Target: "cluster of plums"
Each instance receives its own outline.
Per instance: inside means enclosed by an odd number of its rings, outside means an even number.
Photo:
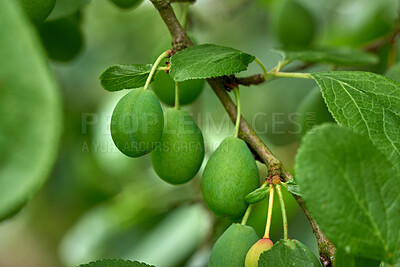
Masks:
[[[175,184],[182,184],[187,182],[195,176],[200,168],[204,158],[204,140],[200,129],[188,112],[180,109],[172,108],[166,108],[165,114],[158,99],[170,106],[175,105],[175,83],[171,76],[164,71],[158,71],[152,83],[153,91],[142,89],[136,89],[127,94],[119,101],[114,110],[111,120],[111,135],[116,146],[121,152],[130,157],[139,157],[150,153],[153,167],[158,176],[168,183]],[[204,84],[204,80],[194,80],[180,83],[179,105],[185,105],[194,102],[202,91]],[[163,41],[157,50],[160,54],[164,51],[168,50],[170,42]]]
[[[259,239],[255,231],[252,227],[240,224],[232,224],[220,237],[215,244],[212,250],[208,267],[223,267],[234,266],[257,267],[259,258],[262,253],[270,249],[274,245],[270,239]]]
[[[208,266],[211,267],[229,267],[234,266],[257,267],[259,266],[259,261],[261,254],[271,249],[274,245],[270,239],[266,238],[259,239],[255,231],[252,227],[240,224],[233,224],[219,237],[212,250]],[[308,259],[311,261],[309,266],[322,266],[319,260],[310,249],[299,241],[295,240],[286,240],[285,245],[290,249],[300,248]]]
[[[151,152],[151,158],[154,169],[160,178],[171,184],[181,184],[187,182],[195,176],[201,166],[204,156],[204,143],[202,134],[199,128],[187,111],[171,108],[167,108],[164,115],[159,101],[156,94],[152,91],[142,89],[136,89],[127,94],[119,101],[114,110],[111,120],[111,133],[114,143],[121,152],[130,157],[139,157]]]
[[[132,157],[138,157],[150,153],[153,167],[158,176],[168,183],[175,184],[181,184],[187,182],[195,176],[201,166],[204,156],[204,143],[201,131],[188,112],[174,108],[167,108],[164,114],[156,94],[152,91],[141,88],[133,90],[120,99],[113,112],[111,122],[111,132],[113,140],[118,149],[126,155]],[[247,195],[259,187],[260,179],[255,159],[244,141],[235,137],[227,137],[211,155],[205,167],[202,177],[202,193],[207,206],[217,215],[226,216],[234,220],[240,219],[244,214],[248,205],[244,199]],[[238,266],[243,265],[247,253],[246,266],[255,266],[249,262],[258,262],[258,258],[261,252],[272,246],[272,242],[268,239],[259,240],[253,228],[239,224],[233,224],[228,229],[218,240],[213,249],[210,260],[210,266]],[[167,83],[161,89],[173,94],[174,89]],[[195,99],[192,94],[190,101]],[[167,73],[166,77],[171,79]]]

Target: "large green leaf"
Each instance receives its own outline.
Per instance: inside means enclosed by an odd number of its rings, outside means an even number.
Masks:
[[[109,91],[116,91],[126,89],[138,88],[144,86],[152,68],[152,64],[143,65],[145,64],[132,64],[130,65],[114,65],[106,69],[100,77],[101,84],[103,88]]]
[[[379,63],[379,58],[375,55],[358,49],[347,47],[339,47],[335,48],[323,48],[301,49],[281,49],[275,50],[281,54],[284,60],[292,61],[297,60],[303,61],[309,63],[328,63],[338,65],[353,65],[357,66],[362,65],[371,65]]]
[[[249,64],[254,60],[254,56],[248,54],[232,48],[209,44],[203,44],[205,45],[194,46],[187,48],[182,51],[177,53],[171,57],[171,61],[170,73],[175,81],[182,81],[192,79],[203,79],[227,75],[237,73],[246,70]]]
[[[366,134],[379,149],[400,169],[400,83],[396,82],[381,75],[365,72],[356,72],[339,71],[335,72],[322,72],[310,74],[317,83],[321,89],[329,109],[333,116],[340,125],[348,126],[359,132]]]
[[[93,262],[87,264],[79,265],[79,267],[155,267],[152,265],[150,265],[143,263],[135,261],[124,260],[120,259],[104,259],[106,260],[101,260]]]
[[[367,136],[356,133],[350,129],[331,124],[325,124],[310,131],[304,138],[296,159],[296,179],[299,185],[301,194],[311,214],[327,237],[339,248],[343,249],[346,253],[368,258],[386,261],[392,263],[400,257],[400,201],[400,175],[393,165],[371,142]]]
[[[42,185],[49,173],[51,167],[55,160],[60,132],[61,119],[60,106],[60,97],[56,83],[45,59],[45,55],[33,30],[24,16],[18,1],[0,0],[0,111],[0,220],[5,218],[17,211],[38,188]]]
[[[322,266],[320,262],[312,252],[303,244],[299,241],[295,240],[280,240],[270,249],[262,253],[259,260],[258,265],[260,267],[267,267],[271,266],[278,267],[289,267],[296,266],[301,267],[305,266],[312,267],[317,267]]]
[[[380,266],[380,261],[372,259],[363,258],[348,254],[342,249],[337,249],[335,255],[334,262],[334,266],[337,267],[376,267]]]

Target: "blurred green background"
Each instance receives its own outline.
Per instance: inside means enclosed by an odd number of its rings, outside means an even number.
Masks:
[[[26,21],[26,25],[41,39],[50,58],[49,63],[59,85],[62,101],[62,132],[56,161],[47,181],[18,214],[0,224],[0,267],[41,267],[74,266],[101,258],[122,258],[142,261],[162,267],[175,266],[206,266],[210,250],[216,239],[231,223],[226,219],[216,218],[202,203],[200,189],[200,174],[184,186],[171,186],[158,178],[152,168],[149,155],[136,159],[126,157],[115,148],[109,133],[109,122],[112,111],[117,102],[127,91],[110,93],[101,88],[98,78],[105,69],[114,64],[149,63],[158,44],[168,37],[167,29],[149,0],[132,10],[122,10],[107,0],[79,1],[79,10],[69,9],[68,4],[75,1],[58,0],[56,7],[44,23],[39,25]],[[208,43],[229,46],[257,56],[270,70],[282,57],[271,49],[288,45],[320,45],[361,47],[392,32],[397,15],[397,0],[302,0],[296,1],[307,11],[282,15],[285,1],[275,0],[198,0],[189,10],[188,30],[199,44]],[[312,81],[280,79],[257,86],[241,89],[243,115],[288,169],[293,170],[294,157],[300,141],[299,108],[302,101],[316,86]],[[190,111],[202,130],[206,144],[206,159],[222,140],[233,133],[233,126],[208,84],[195,103],[184,108]],[[316,250],[316,242],[308,222],[291,195],[286,194],[290,237],[301,241]],[[258,203],[249,220],[261,237],[264,230],[267,202]],[[276,201],[272,230],[272,240],[276,241],[283,236],[279,206]],[[386,70],[389,47],[384,46],[377,51],[381,62],[367,69],[380,73]],[[259,67],[254,63],[241,76],[260,72]],[[310,70],[328,70],[331,66],[313,66]],[[266,166],[259,164],[260,176],[265,178]],[[182,14],[183,7],[177,3],[174,7],[178,15]],[[291,25],[303,24],[304,28],[294,29]],[[317,117],[320,111],[318,107],[312,110]],[[0,38],[13,38],[11,33]],[[289,68],[302,65],[294,62]]]

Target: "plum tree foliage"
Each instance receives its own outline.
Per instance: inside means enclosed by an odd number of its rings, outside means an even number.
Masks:
[[[100,77],[101,86],[109,92],[127,90],[114,107],[109,124],[109,133],[116,148],[129,160],[150,159],[152,169],[167,186],[199,183],[192,189],[202,195],[201,199],[185,199],[177,194],[172,200],[165,197],[163,187],[153,186],[151,193],[140,187],[125,189],[135,201],[125,200],[126,192],[93,213],[117,215],[115,221],[102,221],[98,229],[117,233],[116,225],[140,221],[142,216],[157,217],[153,212],[154,205],[176,205],[178,211],[197,202],[204,204],[202,209],[193,209],[193,217],[178,214],[168,221],[176,231],[186,231],[175,226],[186,219],[191,225],[201,223],[199,214],[207,207],[216,223],[206,247],[210,254],[207,266],[229,267],[236,266],[351,266],[398,266],[400,262],[400,240],[397,233],[400,226],[399,174],[400,166],[400,82],[400,69],[397,60],[397,38],[400,31],[397,17],[389,15],[388,8],[397,9],[394,0],[371,4],[371,18],[352,33],[339,37],[332,33],[340,23],[332,11],[331,16],[317,16],[324,7],[311,1],[289,0],[260,0],[252,3],[268,16],[268,28],[281,58],[276,62],[263,63],[259,57],[228,46],[194,42],[186,30],[202,23],[201,18],[191,11],[196,9],[196,1],[172,0],[150,0],[172,37],[162,39],[148,62],[134,62],[109,66]],[[0,153],[0,219],[5,220],[19,212],[43,182],[53,163],[60,134],[61,114],[57,84],[46,61],[70,62],[77,58],[85,46],[85,38],[81,29],[88,0],[24,0],[14,1],[0,0],[0,65],[1,113],[11,115],[1,117],[0,143],[4,153]],[[253,127],[254,122],[246,121],[247,105],[242,105],[241,96],[279,79],[303,79],[315,85],[292,110],[296,110],[299,131],[294,134],[299,147],[293,168],[286,168]],[[207,151],[207,135],[203,136],[203,126],[190,108],[204,90],[213,90],[234,125],[234,131],[222,141],[214,151]],[[286,193],[292,194],[309,221],[318,244],[319,257],[300,241],[290,238]],[[263,200],[268,203],[264,236],[259,236],[249,219]],[[274,203],[279,204],[283,230],[283,239],[272,241],[270,237]],[[145,263],[115,259],[90,262],[81,266],[150,266]],[[129,11],[141,6],[142,0],[109,0],[117,7],[114,12]],[[134,207],[137,200],[148,204],[149,210],[144,211]],[[234,14],[238,6],[231,4],[226,12]],[[10,31],[15,32],[15,41],[5,37]],[[24,105],[23,112],[14,108],[18,101]],[[269,100],[284,105],[286,100],[282,98]],[[135,42],[142,42],[146,36],[135,36]],[[186,239],[194,238],[195,234],[183,233]],[[158,237],[163,232],[161,228],[153,234]],[[187,246],[180,249],[194,251],[193,247]],[[244,1],[239,8],[245,8],[249,4]],[[210,109],[211,102],[203,102]],[[341,2],[340,10],[347,6]]]

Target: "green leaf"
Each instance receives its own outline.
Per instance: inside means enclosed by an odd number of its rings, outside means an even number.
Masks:
[[[288,182],[284,183],[281,184],[291,193],[298,196],[302,196],[301,195],[299,191],[298,184],[293,180],[295,179],[290,179]]]
[[[89,3],[92,0],[57,0],[54,8],[52,12],[49,17],[50,20],[58,19],[64,17],[71,15],[75,13],[81,8]]]
[[[380,265],[380,261],[372,259],[363,258],[348,254],[343,250],[341,249],[337,249],[336,251],[334,260],[335,262],[334,266],[337,267],[377,267]]]
[[[0,62],[0,160],[0,220],[12,215],[20,209],[24,204],[40,187],[45,181],[56,158],[61,124],[61,103],[58,88],[43,51],[33,29],[24,16],[18,1],[0,1]]]
[[[270,266],[279,267],[288,267],[297,266],[301,267],[305,266],[312,267],[322,266],[318,259],[313,254],[308,248],[299,241],[295,240],[280,240],[269,250],[266,251],[261,254],[258,264],[259,267],[266,267]]]
[[[350,127],[359,132],[368,135],[374,144],[400,169],[400,136],[399,132],[400,122],[400,84],[381,75],[365,72],[338,71],[334,72],[322,72],[310,74],[317,83],[321,89],[329,109],[338,124]]]
[[[171,75],[175,81],[182,81],[192,79],[203,79],[233,74],[246,70],[249,64],[253,61],[255,57],[232,48],[209,44],[189,47],[180,52],[179,52],[172,56],[170,61],[171,65],[170,70]]]
[[[281,54],[284,60],[291,61],[299,60],[308,63],[326,63],[345,66],[348,65],[352,66],[369,65],[373,65],[379,63],[379,58],[375,55],[371,53],[365,52],[361,50],[348,47],[339,47],[335,48],[326,48],[292,49],[281,49],[275,50]]]
[[[143,65],[145,64],[133,64],[129,65],[115,65],[110,67],[106,69],[100,77],[101,84],[103,88],[109,91],[116,91],[126,89],[139,88],[144,86],[147,79],[151,70],[152,66],[151,64]]]
[[[355,132],[350,129],[331,124],[325,124],[310,131],[304,138],[296,159],[295,170],[297,174],[296,179],[307,208],[320,227],[324,234],[339,248],[352,255],[386,261],[391,263],[400,258],[400,240],[398,230],[400,226],[400,186],[399,181],[400,175],[393,165],[371,142],[366,136]]]
[[[135,261],[124,260],[120,259],[104,259],[106,260],[101,260],[93,262],[87,264],[79,265],[79,267],[155,267],[152,265],[150,265],[143,263]]]
[[[268,196],[270,189],[269,187],[261,187],[257,189],[250,193],[245,197],[245,201],[249,204],[253,204],[259,202],[263,200]]]

